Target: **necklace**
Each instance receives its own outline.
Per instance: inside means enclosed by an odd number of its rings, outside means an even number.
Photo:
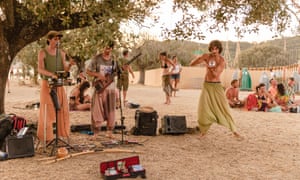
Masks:
[[[216,62],[213,58],[212,60],[209,60],[208,65],[210,67],[215,67],[216,66]]]

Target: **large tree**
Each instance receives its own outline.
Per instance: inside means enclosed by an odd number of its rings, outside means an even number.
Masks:
[[[94,36],[101,36],[99,44],[114,39],[121,39],[121,33],[119,29],[121,23],[127,20],[141,23],[157,3],[159,3],[163,0],[0,0],[0,86],[5,87],[6,82],[11,63],[19,51],[24,47],[32,42],[39,40],[50,30],[68,30],[92,26],[98,30],[94,31],[86,31],[92,35],[84,40],[88,41],[93,40]],[[174,4],[174,10],[183,11],[183,21],[177,22],[175,30],[170,29],[165,31],[168,37],[175,37],[180,39],[190,37],[195,38],[201,38],[203,33],[203,29],[199,29],[199,25],[212,20],[215,22],[207,29],[226,29],[233,22],[237,21],[241,24],[235,23],[236,30],[240,35],[245,30],[241,27],[250,27],[250,30],[257,30],[259,24],[268,25],[276,31],[280,32],[289,27],[289,23],[292,15],[297,15],[290,7],[290,3],[296,10],[297,4],[292,0],[239,0],[235,1],[231,0],[173,0]],[[0,88],[0,113],[5,112],[4,106],[5,88]],[[100,26],[93,26],[96,24]]]
[[[90,36],[102,36],[100,43],[106,42],[113,40],[120,39],[119,25],[122,22],[130,19],[140,23],[143,22],[144,17],[148,15],[150,10],[156,3],[156,1],[152,1],[108,0],[2,0],[0,3],[0,86],[5,87],[9,70],[13,60],[19,51],[27,45],[42,38],[50,30],[55,30],[60,31],[93,26],[98,29]],[[0,113],[4,113],[5,88],[1,88],[0,91]],[[93,25],[98,24],[98,26]],[[83,48],[79,46],[78,48]]]

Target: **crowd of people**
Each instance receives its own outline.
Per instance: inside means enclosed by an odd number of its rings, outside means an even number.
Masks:
[[[276,78],[271,78],[269,81],[270,86],[267,90],[266,84],[262,83],[258,84],[255,88],[255,92],[250,94],[243,100],[239,100],[239,91],[238,80],[234,79],[231,83],[231,87],[226,90],[226,96],[230,107],[235,108],[244,108],[249,111],[277,112],[295,112],[299,105],[300,105],[299,101],[295,101],[295,92],[294,90],[295,80],[293,77],[289,77],[286,84],[277,81]]]
[[[134,79],[135,77],[129,62],[129,50],[123,50],[121,58],[115,58],[112,53],[114,46],[114,42],[109,42],[100,53],[95,55],[87,67],[79,72],[74,88],[69,93],[65,92],[62,82],[59,85],[52,82],[65,81],[56,72],[69,72],[71,66],[76,65],[76,63],[71,56],[68,55],[66,51],[59,47],[60,41],[63,36],[59,31],[49,31],[46,36],[47,40],[47,46],[40,50],[38,57],[38,71],[42,78],[41,84],[40,103],[40,108],[38,124],[38,136],[39,140],[47,144],[54,139],[53,132],[53,123],[57,122],[58,134],[59,137],[68,139],[70,132],[70,124],[69,115],[70,111],[91,111],[91,126],[95,138],[100,131],[100,127],[106,120],[107,131],[106,136],[111,138],[114,127],[115,112],[122,103],[124,107],[127,101],[127,93],[129,85],[129,74]],[[171,96],[176,96],[176,92],[180,81],[180,74],[182,70],[181,65],[176,56],[170,57],[165,51],[160,54],[161,65],[163,69],[162,82],[163,90],[166,95],[166,99],[165,104],[171,104]],[[115,76],[117,80],[115,84]],[[92,91],[88,91],[92,88]]]
[[[95,140],[101,129],[102,124],[106,121],[106,137],[113,138],[112,133],[115,123],[115,110],[122,105],[121,100],[123,96],[123,107],[127,101],[127,93],[129,85],[129,74],[134,78],[134,74],[128,60],[129,50],[123,50],[121,58],[115,58],[112,52],[114,46],[114,42],[110,42],[104,47],[100,53],[95,55],[84,71],[80,71],[77,80],[77,84],[71,91],[68,97],[62,85],[52,87],[49,79],[54,81],[58,79],[57,71],[61,71],[68,72],[75,63],[66,53],[58,47],[62,34],[56,31],[50,31],[47,35],[47,47],[40,50],[38,57],[38,71],[42,77],[40,99],[40,110],[37,135],[40,140],[46,143],[50,142],[53,138],[53,122],[55,121],[57,112],[58,136],[68,138],[70,131],[69,111],[91,111],[91,128],[94,134],[93,138]],[[220,55],[223,49],[220,41],[216,40],[210,42],[208,47],[209,53],[205,53],[190,61],[190,66],[194,66],[200,64],[204,64],[206,68],[205,80],[199,101],[198,110],[198,122],[200,130],[200,137],[204,137],[212,124],[217,123],[226,127],[232,132],[235,137],[241,137],[237,132],[235,123],[230,113],[230,108],[240,108],[244,107],[249,111],[282,112],[292,112],[299,104],[295,99],[294,85],[295,83],[293,78],[289,78],[287,84],[278,83],[274,77],[270,81],[270,87],[267,91],[266,85],[262,83],[257,86],[255,92],[250,94],[243,100],[239,99],[239,91],[240,83],[238,79],[232,80],[230,87],[225,90],[221,84],[220,77],[225,67],[225,59]],[[175,55],[171,57],[167,52],[161,52],[159,55],[162,71],[162,87],[165,94],[165,104],[171,104],[171,97],[176,95],[178,88],[182,66]],[[89,90],[92,86],[94,90],[90,95]],[[93,79],[91,85],[87,75]],[[117,76],[117,82],[113,81]]]
[[[38,57],[38,71],[42,78],[41,84],[40,103],[40,107],[37,136],[39,140],[45,144],[51,143],[54,138],[53,131],[53,124],[57,122],[57,134],[59,138],[69,140],[70,128],[70,124],[69,115],[70,111],[91,111],[91,128],[94,134],[92,140],[96,138],[101,129],[101,125],[106,121],[106,136],[112,139],[112,133],[115,123],[115,112],[121,102],[121,95],[123,95],[123,105],[127,102],[126,96],[129,84],[129,72],[134,79],[133,71],[128,63],[128,50],[124,50],[121,58],[118,59],[113,56],[112,51],[114,47],[114,42],[109,42],[100,53],[95,55],[85,70],[80,71],[76,80],[76,85],[68,94],[63,87],[64,78],[60,77],[56,72],[69,72],[71,67],[77,63],[59,46],[60,41],[63,36],[59,31],[49,31],[46,36],[47,40],[47,46],[40,50]],[[92,86],[95,91],[88,91]],[[115,77],[117,77],[117,81],[115,84]],[[94,78],[91,81],[89,77]]]

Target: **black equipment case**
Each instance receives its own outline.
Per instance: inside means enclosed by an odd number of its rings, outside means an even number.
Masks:
[[[9,159],[16,158],[27,157],[34,156],[35,152],[34,151],[34,139],[32,135],[25,135],[20,137],[14,136],[7,136],[6,139],[6,152],[8,153],[8,157]]]
[[[163,134],[183,134],[187,132],[186,117],[184,116],[175,116],[165,115],[161,120],[162,135]]]
[[[148,112],[144,112],[140,110],[136,110],[135,113],[135,125],[133,133],[135,135],[141,135],[154,136],[156,135],[157,127],[157,123],[158,115],[156,111]]]

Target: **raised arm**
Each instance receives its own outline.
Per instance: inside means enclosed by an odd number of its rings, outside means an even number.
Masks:
[[[198,56],[191,61],[189,65],[192,66],[193,66],[203,63],[207,56],[208,55],[204,54],[199,56]]]
[[[175,65],[173,61],[168,58],[166,58],[165,61],[171,65],[172,65],[172,69],[175,69]]]
[[[63,49],[61,52],[63,65],[64,67],[64,71],[68,72],[69,71],[70,71],[71,66],[76,64],[76,63],[73,59],[73,58],[68,55]],[[69,60],[69,63],[67,63],[66,58]]]

